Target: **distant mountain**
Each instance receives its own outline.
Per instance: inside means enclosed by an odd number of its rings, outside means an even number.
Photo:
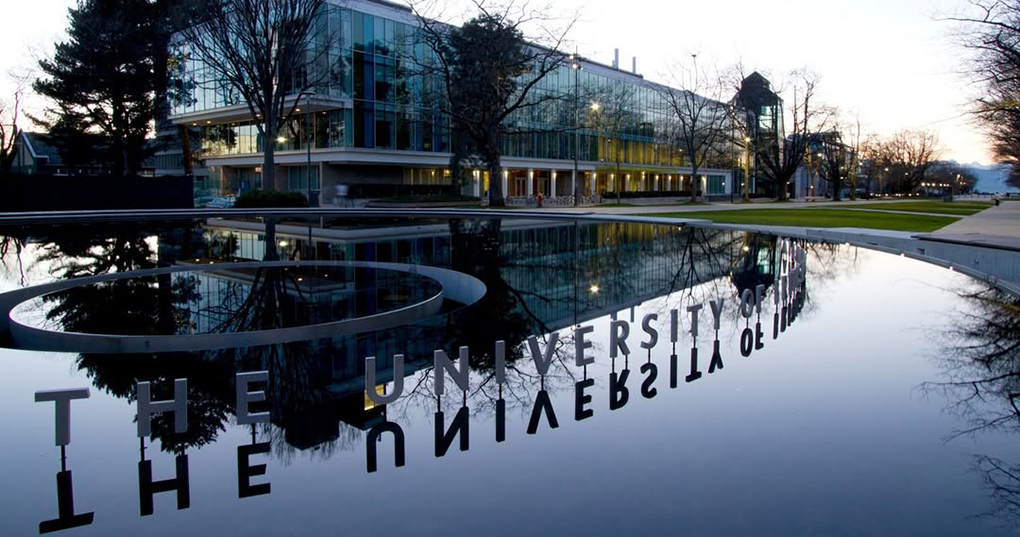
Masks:
[[[1007,185],[1006,180],[1008,177],[1012,166],[1008,164],[1002,164],[984,165],[976,163],[964,164],[959,164],[973,173],[977,179],[975,190],[981,192],[988,192],[992,193],[1003,192],[1007,192],[1020,193],[1020,189]]]

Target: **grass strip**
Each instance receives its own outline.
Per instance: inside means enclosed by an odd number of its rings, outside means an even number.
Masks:
[[[844,209],[747,209],[741,210],[702,211],[650,214],[644,216],[670,217],[708,220],[718,223],[756,225],[794,226],[803,227],[853,227],[902,231],[931,232],[958,221],[957,217],[855,211]]]
[[[890,210],[905,212],[924,212],[950,215],[967,216],[975,214],[989,208],[992,204],[980,202],[956,202],[948,203],[937,201],[918,201],[916,202],[900,202],[865,204],[832,208],[844,209],[849,208],[861,209]]]

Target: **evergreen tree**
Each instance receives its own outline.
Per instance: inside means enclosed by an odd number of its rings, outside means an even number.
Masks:
[[[154,64],[154,6],[146,0],[79,0],[77,8],[69,9],[68,41],[57,44],[54,58],[41,60],[39,65],[45,76],[32,84],[35,91],[53,101],[43,125],[51,129],[54,141],[63,156],[72,159],[83,153],[90,154],[92,160],[109,168],[117,176],[136,174],[148,152],[146,141],[154,115],[153,91],[155,87]],[[79,145],[91,138],[95,144],[86,151]],[[58,128],[73,125],[75,129]]]

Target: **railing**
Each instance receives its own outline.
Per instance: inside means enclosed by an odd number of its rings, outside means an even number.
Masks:
[[[507,206],[535,207],[539,207],[538,196],[509,196],[505,198]],[[570,207],[574,206],[574,196],[568,196],[542,197],[542,207]],[[602,197],[598,195],[592,196],[581,196],[579,206],[590,206],[602,204]],[[484,204],[489,203],[485,199]]]

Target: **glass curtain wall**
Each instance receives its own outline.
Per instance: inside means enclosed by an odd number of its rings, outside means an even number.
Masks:
[[[416,26],[331,3],[307,52],[316,56],[312,75],[323,81],[315,89],[317,102],[334,100],[336,108],[299,113],[270,140],[278,151],[296,151],[308,148],[361,148],[445,153],[449,148],[449,120],[440,112],[441,84],[416,66],[434,61],[431,51],[421,44]],[[574,159],[574,106],[578,106],[580,138],[578,158],[583,161],[633,166],[682,167],[682,153],[667,140],[668,127],[673,119],[655,86],[627,73],[607,75],[583,69],[576,78],[580,98],[575,99],[575,72],[566,65],[544,78],[532,94],[542,105],[523,108],[507,120],[522,133],[504,137],[502,154],[507,157],[565,160]],[[206,124],[202,130],[202,151],[207,156],[256,154],[262,151],[266,140],[252,120],[219,124]],[[190,101],[175,105],[174,114],[195,113],[243,104],[240,97],[195,58],[185,60],[187,76],[196,84]],[[628,102],[627,119],[611,130],[606,129],[593,105],[601,96],[623,89],[633,96]]]

